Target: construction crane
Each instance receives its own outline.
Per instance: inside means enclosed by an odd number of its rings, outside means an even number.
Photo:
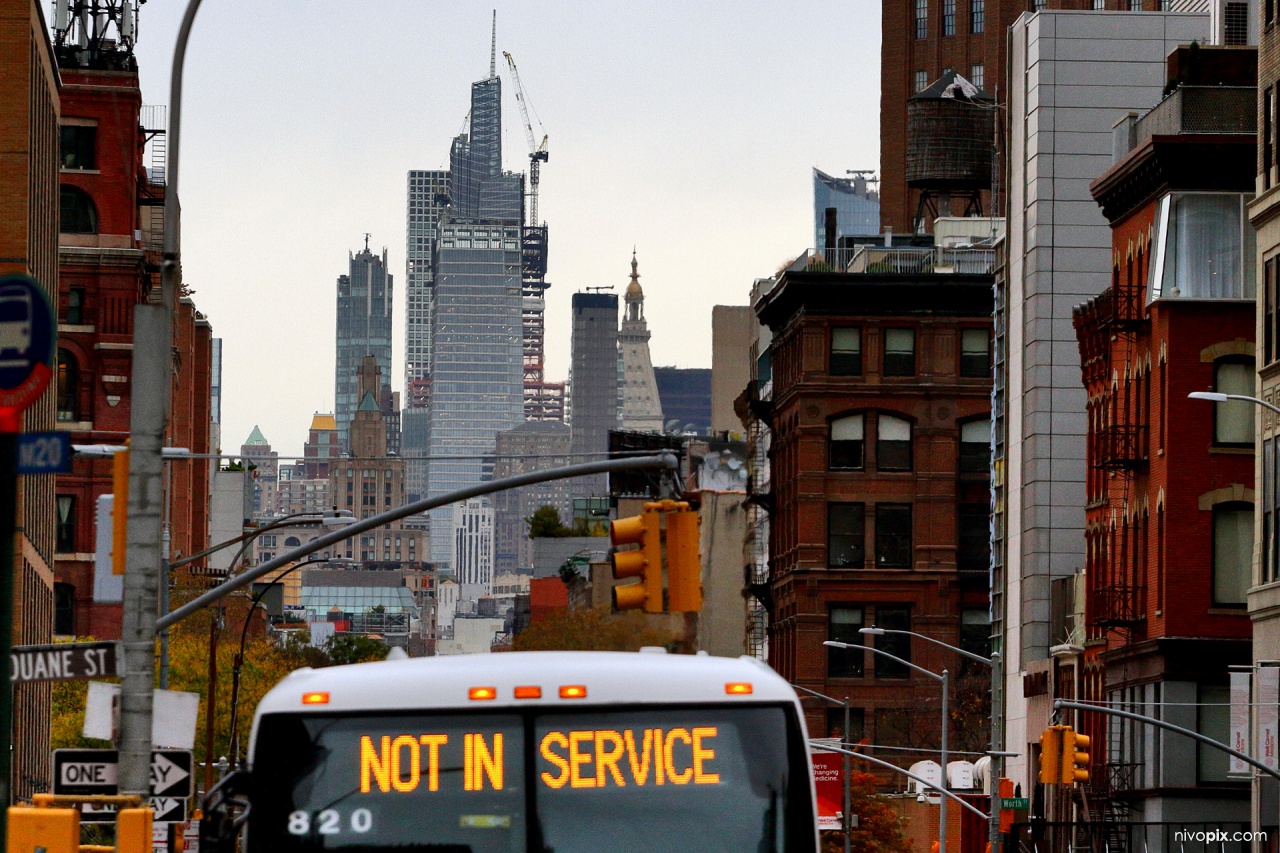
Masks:
[[[541,142],[537,142],[530,119],[525,95],[516,64],[511,54],[504,51],[504,56],[509,66],[515,87],[515,96],[520,109],[530,151],[530,202],[529,225],[535,226],[539,225],[538,208],[538,200],[540,173],[540,163],[548,161],[548,136],[544,133]],[[540,130],[545,130],[540,123]]]

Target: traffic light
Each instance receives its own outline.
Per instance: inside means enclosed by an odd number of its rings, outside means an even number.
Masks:
[[[1057,784],[1062,781],[1061,776],[1062,742],[1063,744],[1062,729],[1066,727],[1052,726],[1043,732],[1040,739],[1040,765],[1038,781],[1044,784]]]
[[[1076,783],[1089,781],[1090,775],[1089,767],[1090,756],[1087,751],[1090,746],[1090,737],[1075,732],[1069,727],[1063,727],[1062,735],[1062,748],[1060,768],[1062,784],[1071,785]]]
[[[702,605],[702,596],[699,527],[699,515],[686,504],[677,504],[678,508],[666,514],[666,545],[669,610],[673,612],[699,612]]]
[[[6,842],[6,853],[78,853],[80,838],[80,812],[74,808],[48,808],[24,806],[11,806],[7,811],[8,835]]]
[[[130,454],[127,449],[115,453],[113,457],[113,493],[114,499],[112,509],[112,545],[111,549],[112,573],[116,575],[125,575],[128,507],[129,493],[129,466]]]
[[[116,836],[117,843],[116,848],[117,853],[151,853],[153,842],[153,811],[149,808],[124,808],[117,813]]]
[[[613,572],[615,579],[638,577],[642,579],[638,583],[615,586],[613,590],[613,610],[628,610],[641,608],[650,613],[663,613],[662,557],[660,513],[647,509],[642,514],[613,521],[610,527],[611,541],[615,549],[612,554]],[[618,545],[639,545],[636,549],[617,551]]]

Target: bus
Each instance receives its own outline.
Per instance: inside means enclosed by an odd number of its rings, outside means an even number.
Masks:
[[[524,652],[397,659],[291,673],[264,697],[254,718],[247,770],[236,783],[251,805],[244,820],[248,853],[385,853],[393,850],[426,853],[585,853],[589,851],[750,851],[754,853],[817,853],[818,839],[812,768],[801,707],[791,686],[756,659],[668,654],[660,648],[637,652]]]

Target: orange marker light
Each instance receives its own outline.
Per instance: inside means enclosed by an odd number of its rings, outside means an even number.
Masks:
[[[753,691],[752,683],[738,682],[725,683],[725,692],[729,695],[750,695]]]
[[[473,687],[469,689],[468,696],[470,700],[492,700],[496,698],[497,692],[495,687]]]
[[[540,686],[518,686],[514,688],[514,698],[519,699],[540,699],[542,694]]]
[[[559,696],[563,699],[577,699],[586,698],[587,694],[587,689],[585,685],[564,685],[559,688]]]
[[[330,700],[330,694],[327,692],[310,692],[302,694],[302,703],[307,705],[324,704],[328,704]]]

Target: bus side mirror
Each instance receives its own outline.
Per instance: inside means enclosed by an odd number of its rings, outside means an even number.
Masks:
[[[200,822],[200,853],[235,853],[237,837],[249,816],[251,809],[248,795],[251,778],[250,772],[237,770],[228,774],[203,797],[202,804],[203,816]]]

